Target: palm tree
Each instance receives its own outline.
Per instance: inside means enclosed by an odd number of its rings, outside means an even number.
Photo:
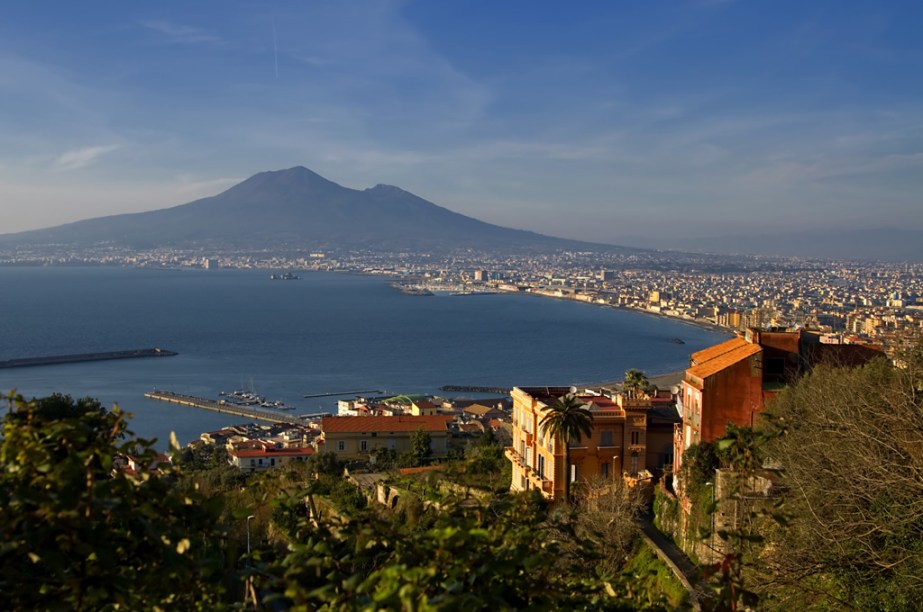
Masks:
[[[625,379],[623,385],[623,389],[627,391],[630,398],[635,398],[638,392],[642,391],[646,392],[650,387],[650,382],[642,370],[630,369],[625,372]]]
[[[588,438],[592,433],[592,427],[593,415],[583,402],[573,394],[568,394],[556,399],[553,403],[546,407],[539,424],[540,431],[542,435],[550,434],[555,440],[560,440],[564,446],[565,498],[566,502],[570,504],[570,452],[569,445],[570,441],[580,442],[585,434]]]

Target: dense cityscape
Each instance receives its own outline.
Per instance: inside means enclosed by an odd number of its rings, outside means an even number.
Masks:
[[[822,333],[824,343],[878,344],[890,351],[923,327],[923,263],[807,260],[796,258],[693,254],[663,251],[511,253],[458,252],[449,255],[321,250],[314,252],[289,253],[278,249],[219,254],[212,248],[159,249],[137,252],[111,247],[80,249],[73,247],[10,247],[0,253],[0,265],[112,265],[148,268],[230,268],[275,271],[322,271],[390,276],[402,286],[453,292],[506,291],[569,299],[639,311],[737,331],[750,327],[803,328]]]

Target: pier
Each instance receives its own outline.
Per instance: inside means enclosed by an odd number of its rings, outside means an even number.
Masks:
[[[85,362],[138,358],[175,356],[179,353],[159,348],[150,348],[122,351],[104,352],[38,357],[0,361],[0,368],[30,367]]]
[[[147,398],[237,416],[274,423],[279,423],[295,425],[307,425],[301,417],[287,414],[217,401],[161,390],[155,390],[150,393],[143,394]]]
[[[510,394],[511,388],[484,386],[456,385],[446,385],[439,388],[441,391],[452,392],[465,392],[488,393],[497,393],[506,395]]]
[[[355,396],[364,395],[375,393],[384,393],[380,390],[359,390],[355,391],[334,392],[311,394],[305,395],[302,397],[307,398],[331,397],[353,395]]]

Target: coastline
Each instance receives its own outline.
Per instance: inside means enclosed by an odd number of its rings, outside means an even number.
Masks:
[[[497,292],[518,295],[526,295],[541,298],[548,298],[587,304],[593,306],[629,311],[654,317],[683,323],[711,331],[726,334],[730,337],[734,335],[735,330],[704,319],[694,319],[654,312],[646,309],[628,306],[584,300],[574,297],[551,295],[542,292],[528,291],[510,291],[496,286]]]

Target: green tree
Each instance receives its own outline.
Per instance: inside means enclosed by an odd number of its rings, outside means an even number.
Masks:
[[[3,435],[0,441],[0,590],[9,609],[211,609],[220,601],[222,554],[215,529],[218,507],[202,503],[195,493],[179,489],[171,467],[160,462],[151,442],[133,439],[124,415],[117,407],[107,412],[97,402],[58,395],[29,403],[11,393],[7,397],[9,410],[3,422]],[[118,460],[131,457],[139,468],[133,473],[121,468]]]
[[[683,452],[680,474],[680,479],[684,488],[691,489],[699,488],[707,482],[713,480],[715,476],[715,471],[719,466],[719,459],[715,444],[708,442],[701,442],[692,445]]]
[[[564,454],[565,502],[570,503],[571,495],[570,443],[575,442],[579,443],[584,435],[589,437],[592,433],[593,415],[575,395],[568,394],[556,399],[552,404],[546,407],[539,423],[540,432],[544,435],[551,435],[554,439],[556,444],[563,444]]]
[[[630,398],[635,398],[642,392],[647,392],[651,386],[649,380],[642,370],[635,369],[628,369],[625,374],[625,378],[622,387],[628,394]]]
[[[410,449],[405,455],[404,462],[411,467],[416,467],[423,466],[432,454],[431,441],[431,436],[420,427],[410,435]]]
[[[388,520],[379,516],[345,522],[323,520],[315,527],[303,522],[301,532],[285,558],[260,568],[258,585],[267,606],[282,600],[296,610],[504,610],[525,609],[548,610],[632,610],[657,606],[612,576],[601,577],[593,570],[598,551],[590,540],[576,536],[570,512],[548,519],[546,506],[537,491],[506,496],[489,506],[460,505],[445,499],[412,529],[402,520]]]
[[[767,434],[755,430],[751,427],[741,427],[728,422],[725,435],[715,443],[714,447],[717,457],[723,466],[742,473],[753,474],[763,466],[762,449],[768,438]]]
[[[916,610],[923,599],[923,384],[923,344],[919,343],[899,358],[900,368],[882,358],[857,369],[820,366],[781,393],[767,409],[767,427],[774,435],[767,446],[767,454],[780,465],[790,526],[774,534],[764,561],[771,569],[772,581],[766,587],[780,602],[791,596],[817,607],[851,607],[859,609]]]

